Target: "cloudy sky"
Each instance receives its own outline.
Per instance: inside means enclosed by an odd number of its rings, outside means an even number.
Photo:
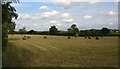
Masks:
[[[29,30],[33,29],[37,31],[48,31],[50,27],[51,26],[55,25],[59,30],[67,30],[72,24],[76,24],[77,26],[80,30],[91,29],[101,29],[102,27],[106,27],[114,29],[117,29],[118,27],[118,2],[98,2],[100,1],[96,2],[95,0],[86,2],[79,2],[75,2],[71,0],[71,2],[66,1],[60,2],[58,0],[53,2],[52,1],[44,2],[21,2],[16,4],[12,4],[16,9],[19,16],[17,20],[13,20],[16,22],[16,29],[14,30],[18,30],[23,27],[26,27],[27,30]]]

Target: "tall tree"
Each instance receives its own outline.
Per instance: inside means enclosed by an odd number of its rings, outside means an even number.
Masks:
[[[107,28],[103,27],[101,30],[102,34],[109,34],[110,32],[111,31]]]
[[[19,29],[19,32],[21,35],[26,33],[26,28],[24,27],[21,29]]]
[[[11,5],[12,2],[1,2],[2,6],[2,46],[6,46],[7,44],[8,32],[13,31],[14,31],[15,27],[15,22],[11,20],[14,18],[17,19],[18,15],[16,12],[16,9],[12,6]]]
[[[27,32],[30,34],[35,34],[37,32],[33,30],[31,30]]]
[[[19,3],[21,1],[19,0],[1,0],[0,2],[4,3],[2,2],[8,2]]]
[[[76,24],[72,24],[70,28],[68,28],[68,30],[69,34],[74,35],[78,34],[79,32],[79,30],[76,26]]]
[[[51,26],[51,28],[49,30],[49,34],[54,35],[56,35],[58,32],[58,28],[57,30],[56,26]]]

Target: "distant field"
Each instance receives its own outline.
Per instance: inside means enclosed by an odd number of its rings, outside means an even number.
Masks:
[[[26,35],[31,37],[31,38],[26,40],[22,40],[22,37],[25,35],[9,35],[9,45],[7,49],[3,53],[3,66],[11,67],[117,67],[118,63],[118,37],[103,37],[103,38],[99,40],[95,40],[94,38],[90,39],[85,39],[84,37],[80,37],[76,38],[72,37],[71,39],[67,39],[67,37],[65,36],[47,36],[47,39],[42,38],[45,36],[41,35]]]

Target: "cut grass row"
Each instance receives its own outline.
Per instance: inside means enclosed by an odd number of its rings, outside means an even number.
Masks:
[[[4,66],[8,66],[27,67],[63,67],[116,67],[118,62],[118,53],[117,55],[118,47],[118,37],[103,37],[103,38],[99,40],[91,39],[86,39],[82,37],[67,39],[67,37],[63,36],[46,36],[49,38],[45,39],[43,37],[45,36],[39,35],[26,35],[31,37],[31,39],[23,40],[22,39],[23,36],[19,35],[15,35],[13,36],[9,36],[9,38],[19,38],[19,40],[9,40],[9,41],[11,44],[4,53],[3,55],[4,59],[3,57]]]

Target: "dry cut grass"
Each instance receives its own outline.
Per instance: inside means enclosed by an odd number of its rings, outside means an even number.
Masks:
[[[76,38],[72,37],[71,39],[67,39],[67,37],[63,36],[47,36],[47,40],[46,38],[45,40],[43,35],[26,35],[31,37],[31,38],[26,40],[22,40],[23,35],[15,35],[13,36],[9,35],[9,38],[13,40],[9,40],[9,45],[5,52],[3,52],[3,66],[6,67],[43,67],[117,67],[118,63],[118,37],[103,37],[103,38],[99,40],[95,40],[94,38],[90,39],[85,39],[84,37],[80,37]],[[17,39],[19,40],[14,40],[14,38]]]

